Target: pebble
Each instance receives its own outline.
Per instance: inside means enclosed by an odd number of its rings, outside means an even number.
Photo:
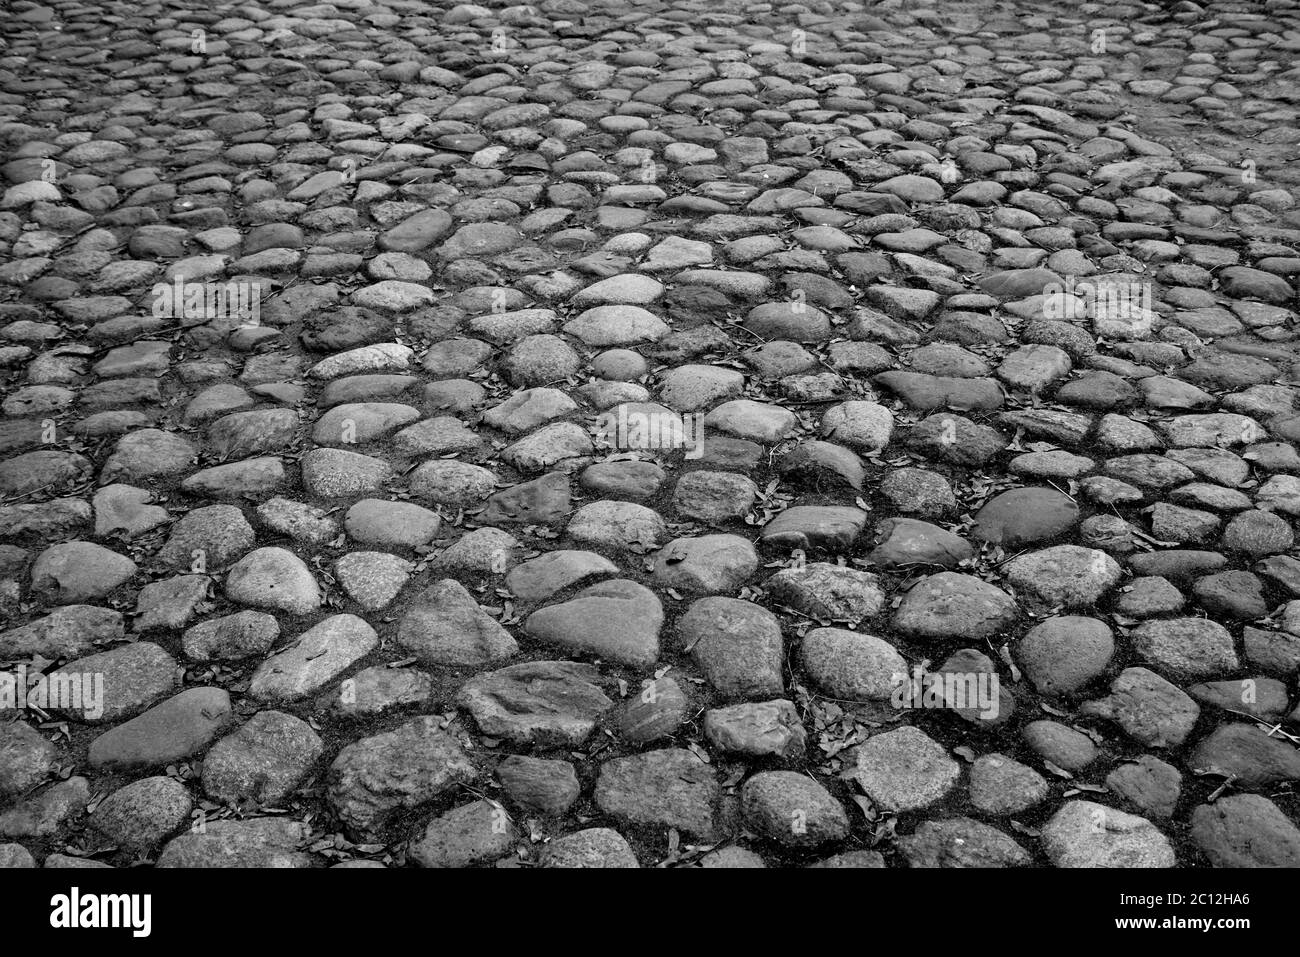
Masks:
[[[253,550],[233,565],[226,577],[225,589],[227,597],[234,601],[260,608],[272,609],[299,616],[313,613],[321,604],[320,588],[306,564],[295,554],[283,548],[269,546]]]
[[[1022,730],[1022,737],[1030,749],[1051,766],[1073,772],[1081,771],[1097,758],[1098,750],[1091,739],[1085,734],[1056,721],[1038,720],[1029,723]]]
[[[398,625],[397,642],[427,665],[446,665],[456,667],[474,667],[503,661],[517,653],[518,645],[506,630],[481,607],[460,583],[452,579],[444,579],[430,585],[413,600]]]
[[[411,840],[407,850],[407,857],[420,867],[460,868],[483,864],[506,855],[516,839],[515,829],[501,806],[492,801],[480,800],[451,810],[430,821],[423,831]]]
[[[332,701],[332,709],[342,715],[356,717],[379,714],[411,705],[427,704],[433,696],[433,681],[427,673],[413,669],[375,666],[362,670],[340,683],[338,691]]]
[[[17,797],[42,782],[54,768],[58,752],[54,745],[29,725],[21,721],[13,721],[0,727],[0,795],[10,799]]]
[[[1006,579],[1011,584],[1050,606],[1075,608],[1095,605],[1120,579],[1122,571],[1118,563],[1103,551],[1072,545],[1059,545],[1015,558],[1005,566]]]
[[[1071,800],[1055,813],[1042,830],[1042,842],[1046,853],[1056,867],[1103,867],[1148,868],[1173,867],[1176,861],[1175,853],[1169,839],[1148,819],[1084,800]]]
[[[397,556],[381,552],[353,551],[339,558],[334,565],[335,574],[346,593],[366,611],[375,612],[387,607],[398,595],[409,579],[414,566],[411,562]]]
[[[968,575],[952,572],[943,572],[925,578],[911,588],[903,598],[894,616],[894,627],[916,639],[937,640],[960,637],[977,638],[994,635],[1013,624],[1020,615],[1014,599],[993,585]]]
[[[834,628],[815,628],[804,636],[799,653],[801,663],[816,687],[837,699],[853,701],[884,701],[890,699],[895,689],[908,673],[906,661],[888,642],[875,636]]]
[[[1230,633],[1221,625],[1211,620],[1199,618],[1175,618],[1144,622],[1132,631],[1133,646],[1142,659],[1173,677],[1186,680],[1214,678],[1236,670],[1239,664],[1237,653]]]
[[[1159,819],[1168,819],[1173,815],[1181,792],[1181,776],[1177,769],[1163,761],[1150,755],[1142,755],[1131,763],[1123,764],[1107,775],[1105,782],[1109,789],[1146,815]]]
[[[1032,857],[1021,845],[1003,831],[969,818],[957,817],[922,822],[913,834],[901,836],[898,842],[899,850],[910,866],[926,868],[947,867],[964,868],[1019,867],[1032,865]]]
[[[847,775],[858,784],[877,806],[885,810],[904,812],[921,810],[943,799],[956,785],[961,775],[960,768],[944,747],[916,727],[907,726],[874,735],[863,744],[853,749]]]
[[[618,574],[618,565],[593,552],[577,550],[556,549],[514,566],[506,576],[506,587],[517,597],[526,601],[544,600],[569,587],[595,576],[609,576]]]
[[[535,611],[524,624],[530,635],[550,644],[557,644],[576,652],[584,652],[634,667],[649,667],[659,656],[659,633],[664,617],[661,603],[653,592],[634,582],[622,579],[615,579],[588,586],[568,601]]]
[[[31,588],[47,598],[51,603],[61,605],[82,604],[107,595],[132,578],[137,572],[136,563],[126,556],[90,542],[78,541],[53,545],[43,550],[37,557],[31,568]]]
[[[1062,537],[1078,522],[1080,511],[1075,501],[1055,490],[1047,488],[1024,488],[1001,493],[985,504],[976,514],[972,534],[978,539],[1011,548],[1048,541]]]
[[[821,847],[844,840],[849,834],[849,822],[843,807],[820,783],[806,776],[791,771],[763,771],[752,776],[744,785],[741,795],[743,813],[746,824],[767,840],[782,846],[799,849],[809,849]]]
[[[158,767],[188,759],[205,748],[222,733],[232,720],[230,695],[222,689],[209,687],[195,687],[183,691],[140,715],[105,732],[91,742],[88,753],[91,768],[124,771]]]
[[[974,761],[971,767],[969,785],[971,804],[983,813],[1000,816],[1018,814],[1038,805],[1048,798],[1049,790],[1046,780],[1036,770],[1001,754],[995,753],[982,756]]]
[[[189,822],[193,801],[183,784],[170,777],[155,776],[143,778],[114,791],[98,804],[90,816],[90,826],[108,841],[134,851],[145,852],[155,848]]]
[[[1189,766],[1194,770],[1211,770],[1232,776],[1245,787],[1257,787],[1295,779],[1300,775],[1300,762],[1294,749],[1253,725],[1237,723],[1221,725],[1196,745],[1189,759]]]
[[[457,703],[471,714],[482,733],[506,740],[519,748],[534,745],[575,747],[581,745],[595,729],[598,718],[615,704],[601,689],[599,673],[593,666],[571,662],[539,661],[520,664],[481,674],[467,681],[457,694]]]
[[[884,607],[885,593],[877,575],[835,564],[814,562],[778,571],[765,581],[764,587],[771,595],[802,613],[820,621],[844,623],[854,625],[877,616]]]
[[[1263,796],[1251,794],[1228,795],[1212,804],[1203,804],[1193,810],[1191,816],[1191,838],[1201,853],[1214,867],[1292,867],[1300,858],[1300,829],[1271,801]]]
[[[748,539],[737,535],[720,534],[676,539],[668,542],[659,550],[652,579],[661,587],[690,595],[701,595],[727,593],[736,590],[756,572],[759,564],[757,553]]]
[[[564,814],[581,795],[581,786],[573,765],[567,761],[537,758],[521,755],[509,755],[497,766],[496,773],[508,798],[529,813],[555,817]]]
[[[804,755],[806,747],[806,734],[797,711],[791,701],[781,699],[769,702],[744,703],[706,711],[704,722],[705,735],[713,746],[726,753],[746,755],[752,757],[775,757],[799,761]]]
[[[1068,694],[1078,691],[1105,672],[1116,649],[1111,629],[1101,620],[1077,616],[1060,616],[1048,619],[1030,629],[1016,645],[1016,657],[1035,686],[1047,694]]]
[[[323,752],[324,746],[319,737],[306,723],[290,715],[274,711],[262,711],[255,715],[233,734],[217,742],[206,755],[203,763],[202,780],[205,793],[216,801],[236,805],[247,802],[270,807],[281,806],[311,770]]]
[[[387,732],[361,739],[343,747],[328,769],[328,798],[330,805],[350,833],[367,840],[378,835],[395,814],[421,805],[476,778],[478,773],[455,737],[440,729],[437,718],[425,716],[412,719]]]
[[[211,868],[216,867],[265,867],[288,868],[313,866],[310,854],[299,849],[307,843],[310,833],[306,825],[280,817],[263,817],[244,820],[221,820],[209,822],[202,831],[185,833],[169,841],[157,859],[157,867]]]
[[[66,712],[71,719],[91,724],[109,723],[137,715],[175,690],[180,682],[177,662],[160,645],[147,641],[137,641],[71,661],[49,674],[52,681],[55,675],[73,682],[80,677],[83,691],[80,697]],[[94,689],[102,684],[102,701],[98,699],[101,693]]]
[[[1149,747],[1176,747],[1182,744],[1192,730],[1200,714],[1200,708],[1193,699],[1176,686],[1145,668],[1134,667],[1126,669],[1112,681],[1108,697],[1084,703],[1082,713],[1112,720],[1121,725],[1128,734]]]
[[[720,597],[707,597],[695,600],[677,622],[677,637],[682,649],[689,652],[709,683],[725,698],[769,698],[781,695],[784,690],[783,664],[784,644],[779,623],[773,614],[760,606],[742,600]]]
[[[674,829],[706,840],[715,837],[718,829],[717,808],[721,795],[721,787],[714,769],[689,750],[671,748],[608,760],[601,766],[594,793],[595,804],[602,812],[622,822],[636,826]]]
[[[315,694],[379,645],[375,630],[364,620],[351,614],[340,614],[326,618],[299,636],[289,647],[263,662],[252,675],[248,693],[261,702],[291,702]]]
[[[570,833],[552,841],[544,848],[540,863],[544,868],[638,868],[640,864],[631,846],[618,832],[608,828],[589,828]]]
[[[25,624],[0,633],[0,659],[18,660],[39,656],[52,660],[63,658],[73,659],[88,655],[96,645],[123,638],[124,630],[122,614],[111,609],[78,604],[59,607],[42,617]]]
[[[194,661],[237,660],[263,654],[275,643],[280,633],[279,623],[272,615],[254,611],[242,611],[194,625],[187,629],[182,636],[182,646],[186,657]]]

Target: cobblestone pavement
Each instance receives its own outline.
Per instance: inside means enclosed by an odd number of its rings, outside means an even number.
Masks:
[[[1,26],[0,418],[0,863],[16,866],[822,866],[826,867],[1300,865],[1296,681],[1300,658],[1297,290],[1300,5],[1296,3],[809,2],[545,0],[531,7],[412,1],[16,0]]]

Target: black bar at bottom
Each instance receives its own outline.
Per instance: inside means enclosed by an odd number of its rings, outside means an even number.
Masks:
[[[229,940],[246,946],[373,945],[380,935],[413,934],[436,950],[466,945],[465,936],[498,948],[514,934],[533,942],[543,928],[628,941],[649,934],[713,933],[732,947],[753,934],[755,942],[770,944],[770,934],[793,932],[819,942],[841,934],[860,945],[872,928],[906,933],[909,927],[1086,944],[1091,942],[1181,940],[1194,934],[1227,948],[1261,931],[1277,935],[1293,925],[1294,896],[1282,874],[1257,870],[916,870],[716,871],[669,876],[652,870],[606,874],[575,870],[536,875],[488,870],[386,872],[369,869],[348,872],[249,870],[130,870],[111,872],[78,870],[11,871],[0,875],[0,897],[11,942],[43,937],[112,940],[127,948]]]

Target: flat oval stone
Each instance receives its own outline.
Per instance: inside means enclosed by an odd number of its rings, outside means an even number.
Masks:
[[[147,641],[138,641],[71,661],[47,675],[47,685],[52,689],[64,685],[71,700],[58,704],[50,700],[49,705],[74,720],[90,724],[109,723],[137,715],[174,691],[181,684],[178,663],[160,645]]]
[[[984,504],[976,514],[971,534],[976,538],[1009,548],[1046,541],[1063,536],[1078,521],[1080,512],[1074,501],[1056,490],[1047,488],[1023,488],[1001,493]]]
[[[1030,629],[1016,645],[1016,656],[1031,681],[1043,692],[1053,694],[1067,694],[1080,689],[1105,671],[1114,653],[1114,642],[1110,628],[1101,620],[1078,616],[1062,616],[1048,619]]]
[[[837,699],[864,701],[888,701],[898,684],[904,680],[908,671],[906,661],[888,642],[875,636],[832,628],[815,628],[806,633],[800,646],[800,661],[816,686]]]
[[[515,566],[506,576],[506,586],[516,597],[528,601],[542,601],[567,588],[591,577],[617,575],[619,568],[613,562],[593,552],[562,549],[549,552]]]
[[[275,703],[292,702],[315,694],[378,646],[378,636],[367,622],[357,616],[342,614],[327,618],[297,638],[289,647],[263,662],[254,673],[249,686],[249,694],[260,700]]]
[[[233,719],[229,695],[222,688],[200,687],[186,690],[138,716],[104,733],[91,742],[87,759],[93,768],[120,771],[157,767],[184,760],[201,751],[220,735]]]
[[[939,640],[958,637],[975,638],[991,636],[1009,627],[1019,616],[1019,609],[1013,598],[993,585],[971,576],[952,572],[943,572],[924,579],[912,587],[903,598],[894,617],[894,627],[918,639]]]
[[[669,327],[662,319],[643,308],[633,305],[618,304],[599,306],[585,311],[564,326],[564,331],[592,347],[630,346],[638,343],[658,341],[669,332]]]

